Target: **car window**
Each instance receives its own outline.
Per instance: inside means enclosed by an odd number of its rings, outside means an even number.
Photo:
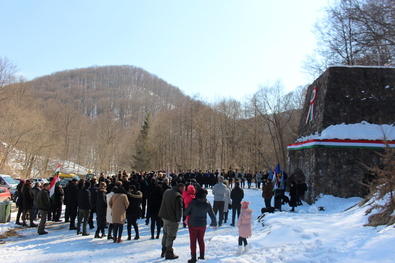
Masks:
[[[12,184],[17,184],[17,183],[13,178],[9,177],[3,177],[3,178],[7,183]]]

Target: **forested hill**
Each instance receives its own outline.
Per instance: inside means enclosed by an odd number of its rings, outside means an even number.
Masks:
[[[43,100],[44,105],[47,101],[57,100],[63,104],[70,104],[81,113],[92,118],[102,114],[111,113],[115,114],[118,120],[122,122],[127,127],[137,120],[140,124],[147,113],[154,114],[163,109],[171,109],[177,104],[190,100],[181,90],[155,75],[150,73],[139,67],[125,65],[123,66],[95,66],[81,69],[67,70],[40,77],[29,82],[35,96]]]

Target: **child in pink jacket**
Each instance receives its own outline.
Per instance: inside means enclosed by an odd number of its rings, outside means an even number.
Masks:
[[[244,251],[248,251],[248,247],[247,238],[252,236],[252,213],[253,211],[249,208],[250,202],[246,201],[242,201],[241,204],[241,213],[238,220],[237,225],[239,229],[238,249],[237,253],[241,255],[242,249],[242,245],[244,242]]]

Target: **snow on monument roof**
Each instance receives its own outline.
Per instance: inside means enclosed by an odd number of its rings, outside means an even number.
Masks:
[[[395,140],[395,126],[386,124],[378,125],[380,124],[371,124],[364,121],[364,122],[352,124],[344,124],[332,125],[323,130],[320,134],[318,133],[298,138],[295,142],[303,142],[309,140],[341,139],[360,140]]]

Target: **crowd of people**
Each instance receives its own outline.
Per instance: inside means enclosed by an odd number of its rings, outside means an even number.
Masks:
[[[247,237],[252,235],[252,210],[248,208],[249,202],[244,201],[244,187],[251,188],[254,181],[255,188],[262,189],[266,206],[270,207],[271,199],[274,193],[273,184],[266,173],[247,173],[230,170],[226,173],[217,171],[203,173],[199,171],[175,173],[156,172],[144,173],[128,173],[124,171],[112,176],[101,175],[87,180],[82,180],[73,179],[63,188],[58,184],[54,187],[53,198],[50,198],[49,183],[41,184],[37,183],[33,186],[30,180],[21,180],[17,188],[18,193],[16,202],[18,209],[15,223],[23,226],[38,227],[38,234],[43,235],[49,233],[45,229],[46,220],[61,222],[60,218],[63,206],[65,204],[64,222],[69,223],[69,230],[75,230],[77,235],[90,236],[89,230],[95,229],[94,218],[96,214],[96,230],[93,238],[106,238],[115,243],[123,242],[122,236],[125,224],[127,229],[127,240],[132,240],[132,226],[135,234],[133,239],[137,241],[140,237],[137,220],[141,218],[145,219],[146,226],[150,224],[151,239],[159,239],[162,231],[162,250],[161,257],[168,259],[178,258],[173,249],[173,242],[176,238],[180,224],[188,228],[190,236],[191,262],[195,262],[199,259],[204,259],[205,250],[204,237],[207,225],[207,214],[211,219],[210,226],[216,228],[227,222],[229,209],[232,213],[230,226],[237,226],[239,230],[239,254],[244,244],[244,250],[248,251]],[[207,199],[207,188],[211,188],[214,199],[213,207]],[[41,217],[39,226],[33,222]],[[294,193],[291,185],[291,200]],[[200,254],[197,258],[197,243]]]

